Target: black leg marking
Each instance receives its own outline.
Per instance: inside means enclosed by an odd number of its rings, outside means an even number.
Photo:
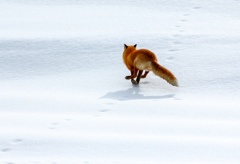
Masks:
[[[139,72],[136,80],[137,84],[140,82],[141,76],[143,72],[142,70],[139,70]]]

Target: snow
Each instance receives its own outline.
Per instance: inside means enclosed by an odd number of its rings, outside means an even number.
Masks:
[[[203,1],[195,0],[188,2],[182,0],[158,1],[152,0],[134,1],[98,1],[94,0],[86,1],[46,1],[14,0],[8,1],[2,0],[0,4],[0,112],[0,164],[29,164],[33,163],[46,164],[77,164],[81,163],[102,164],[110,163],[131,164],[179,163],[190,164],[239,163],[240,137],[240,83],[240,57],[238,53],[240,45],[240,15],[239,11],[240,3],[234,0],[224,1]],[[178,79],[180,87],[173,87],[163,80],[151,73],[136,86],[124,77],[130,74],[122,60],[123,44],[138,44],[138,48],[145,48],[151,50],[157,55],[159,63],[170,70]]]

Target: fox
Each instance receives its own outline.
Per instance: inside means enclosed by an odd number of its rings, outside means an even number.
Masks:
[[[139,84],[141,78],[146,78],[149,72],[151,71],[158,76],[164,79],[170,84],[177,87],[179,86],[177,78],[167,69],[164,67],[158,64],[158,61],[156,55],[151,51],[146,49],[142,49],[136,50],[137,44],[133,45],[128,45],[124,44],[123,59],[124,62],[131,74],[130,76],[126,76],[125,79],[129,80],[131,79],[132,84]],[[145,71],[144,73],[143,75],[143,71]],[[137,78],[136,79],[136,80],[133,79]]]

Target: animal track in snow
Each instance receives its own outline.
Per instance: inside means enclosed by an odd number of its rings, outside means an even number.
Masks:
[[[53,124],[52,122],[49,128],[49,129],[54,130],[56,129],[59,124],[58,122],[53,122]]]
[[[196,7],[193,7],[193,9],[200,9],[202,7],[198,6],[194,6]]]
[[[179,37],[179,34],[174,34],[171,36],[175,38]]]
[[[52,130],[54,130],[58,128],[59,126],[59,125],[72,121],[72,118],[65,118],[67,119],[62,119],[64,120],[57,122],[56,120],[54,123],[54,121],[51,123],[50,123],[48,128]]]
[[[2,147],[1,152],[7,152],[11,150],[10,148],[3,148]]]
[[[98,111],[100,112],[104,112],[102,113],[107,112],[110,110],[108,109],[102,109],[100,110]]]
[[[180,50],[174,48],[172,49],[167,50],[170,52],[175,52]]]
[[[165,59],[169,60],[172,60],[174,58],[172,57],[169,57]]]
[[[179,41],[174,41],[173,44],[178,45],[176,44],[181,44],[181,42]]]
[[[14,141],[13,139],[11,143],[14,144],[18,144],[22,142],[24,140],[20,139],[14,139]]]
[[[181,39],[180,36],[184,34],[185,30],[184,26],[185,22],[189,21],[187,19],[188,15],[189,16],[191,15],[187,13],[184,14],[182,14],[179,19],[176,23],[174,27],[176,31],[174,33],[172,36],[174,40],[173,40],[172,44],[173,42],[173,47],[168,50],[168,52],[173,53],[179,51],[180,51],[178,45],[180,45],[181,44],[180,39]],[[166,61],[168,61],[172,60],[171,56],[170,58],[167,58]]]
[[[171,57],[166,58],[165,61],[168,62],[169,62],[175,58],[171,56]]]

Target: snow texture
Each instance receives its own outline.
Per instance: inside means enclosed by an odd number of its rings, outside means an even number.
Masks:
[[[230,164],[240,164],[240,158],[240,54],[240,2],[233,0],[220,0],[216,1],[198,0],[189,1],[179,0],[160,1],[152,0],[113,1],[105,0],[101,1],[93,0],[70,1],[58,0],[49,1],[45,0],[1,0],[0,5],[0,136],[0,164],[160,164]],[[163,80],[151,73],[136,86],[123,77],[131,74],[122,61],[123,44],[133,45],[138,44],[138,49],[145,48],[153,51],[156,55],[160,64],[170,70],[178,79],[180,87],[173,87]]]

